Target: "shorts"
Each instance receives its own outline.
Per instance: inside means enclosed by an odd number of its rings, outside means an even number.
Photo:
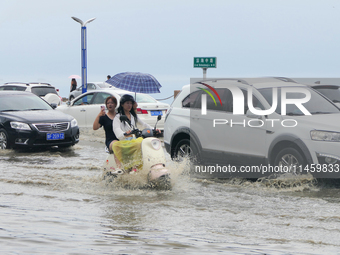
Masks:
[[[110,147],[110,144],[115,140],[110,140],[105,142],[107,148],[110,149],[109,145]]]

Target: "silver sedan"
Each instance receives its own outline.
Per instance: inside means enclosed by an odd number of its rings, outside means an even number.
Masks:
[[[139,118],[150,125],[154,127],[157,120],[157,115],[161,115],[164,117],[157,123],[157,129],[164,130],[164,118],[166,112],[169,107],[169,104],[159,102],[149,95],[141,93],[135,93],[117,89],[103,89],[101,90],[89,91],[79,96],[70,102],[70,101],[65,105],[58,106],[56,109],[72,116],[77,120],[79,127],[92,127],[93,122],[100,111],[100,106],[105,106],[105,99],[110,96],[116,96],[118,104],[117,107],[119,106],[119,102],[122,95],[126,94],[130,94],[135,97],[138,104],[137,113]]]
[[[109,88],[116,89],[116,88],[109,84],[105,82],[90,82],[92,83],[87,83],[87,91],[98,90],[107,89]],[[70,91],[69,97],[69,101],[71,101],[77,97],[82,94],[82,86],[79,86],[77,89],[71,92]]]

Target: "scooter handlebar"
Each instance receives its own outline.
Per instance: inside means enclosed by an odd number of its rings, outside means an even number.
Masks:
[[[142,131],[138,129],[133,129],[129,134],[125,132],[124,135],[125,136],[133,135],[133,134],[137,137],[135,138],[142,137],[144,138],[152,136],[156,137],[160,137],[162,134],[162,133],[154,129],[151,129],[153,130],[147,129],[145,129],[144,131]],[[148,130],[147,133],[143,133],[146,131],[145,130]],[[151,131],[152,131],[151,135],[150,136],[150,132]]]
[[[129,134],[125,132],[124,135],[125,136],[131,135],[135,134],[137,136],[135,137],[140,137],[141,135],[141,131],[138,129],[133,129]]]

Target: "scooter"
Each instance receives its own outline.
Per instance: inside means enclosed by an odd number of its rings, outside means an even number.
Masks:
[[[142,159],[143,170],[149,171],[148,172],[145,182],[147,184],[142,188],[150,188],[161,189],[166,190],[171,189],[171,185],[170,172],[165,166],[166,161],[164,151],[161,144],[161,141],[157,138],[158,132],[156,132],[156,126],[158,122],[163,116],[159,115],[154,129],[148,129],[140,130],[132,126],[131,121],[124,115],[120,117],[120,121],[125,121],[132,128],[131,135],[135,138],[143,137],[141,145]],[[114,156],[111,152],[108,156],[104,164],[105,178],[107,178],[111,181],[121,175],[136,174],[138,175],[139,170],[133,169],[123,169],[119,168]],[[106,152],[110,153],[108,150],[106,147]]]

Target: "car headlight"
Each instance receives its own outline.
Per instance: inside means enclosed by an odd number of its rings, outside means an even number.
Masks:
[[[74,118],[71,122],[71,127],[75,127],[78,126],[76,118],[75,120]]]
[[[317,130],[313,130],[309,133],[311,134],[311,138],[312,140],[321,141],[327,141],[336,142],[340,142],[340,133],[336,132],[322,131]]]
[[[11,128],[21,130],[31,130],[30,126],[28,124],[20,122],[10,122],[10,124]]]

